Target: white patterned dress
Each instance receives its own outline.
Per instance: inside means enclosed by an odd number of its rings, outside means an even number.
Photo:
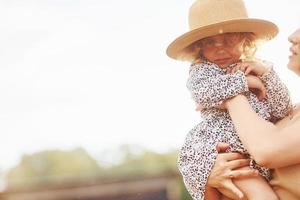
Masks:
[[[183,177],[186,188],[194,200],[204,200],[205,186],[209,175],[214,165],[217,155],[216,146],[218,142],[230,143],[230,152],[238,152],[250,156],[242,144],[236,132],[232,121],[227,111],[221,110],[216,107],[222,103],[222,101],[242,93],[246,95],[252,107],[258,115],[267,120],[273,122],[286,116],[292,108],[291,100],[287,88],[281,81],[271,66],[268,72],[259,78],[264,82],[266,90],[266,99],[260,102],[255,95],[249,91],[244,73],[239,71],[233,74],[226,74],[226,69],[221,69],[215,64],[206,61],[200,64],[195,64],[191,66],[189,77],[187,82],[187,86],[190,91],[195,102],[204,108],[201,112],[202,121],[191,130],[187,135],[184,143],[180,150],[178,160],[179,169]],[[260,174],[268,180],[271,178],[269,169],[258,166],[252,159],[251,167],[259,170]],[[233,67],[234,65],[228,66]]]

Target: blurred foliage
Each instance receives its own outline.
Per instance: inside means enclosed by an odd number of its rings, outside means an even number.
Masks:
[[[21,160],[18,166],[15,167],[10,170],[9,171],[6,176],[6,183],[8,188],[15,187],[13,188],[28,186],[28,187],[37,185],[42,186],[42,185],[55,184],[62,182],[66,180],[70,180],[74,178],[78,179],[83,178],[87,178],[95,176],[101,169],[97,161],[88,154],[83,148],[79,148],[69,151],[55,150],[51,150],[39,152],[31,155],[24,155]]]
[[[174,174],[178,173],[177,163],[177,159],[178,153],[176,150],[165,153],[158,153],[144,149],[143,151],[138,154],[134,152],[134,148],[128,145],[124,145],[121,149],[123,156],[123,161],[116,165],[110,167],[106,170],[106,174],[110,177],[136,176],[153,176],[163,174]]]
[[[164,153],[159,153],[128,145],[123,145],[118,151],[122,159],[117,163],[111,164],[108,166],[101,163],[100,158],[98,161],[92,157],[82,148],[67,151],[57,150],[49,150],[35,153],[31,155],[24,155],[18,165],[10,170],[8,172],[5,177],[7,186],[8,189],[40,187],[52,185],[59,186],[67,183],[82,182],[86,181],[90,182],[97,181],[109,181],[132,178],[139,177],[159,176],[162,175],[175,174],[179,175],[177,164],[178,151],[174,150]],[[190,200],[190,197],[186,191],[181,179],[179,179],[180,188],[182,196],[182,200]]]

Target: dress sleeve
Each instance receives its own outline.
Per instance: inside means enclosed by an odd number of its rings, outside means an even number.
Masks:
[[[201,66],[192,66],[189,77],[187,83],[187,87],[190,91],[192,97],[195,102],[205,108],[217,107],[219,105],[225,100],[241,93],[247,92],[249,91],[247,83],[245,76],[243,72],[239,71],[233,74],[229,74],[225,75],[221,73],[207,67],[199,65]]]
[[[266,90],[266,100],[268,104],[270,114],[276,119],[275,121],[279,119],[281,119],[288,115],[289,113],[292,109],[292,103],[291,98],[289,94],[289,92],[285,84],[281,81],[279,77],[274,70],[272,64],[268,62],[269,68],[268,72],[261,76],[260,78],[263,82],[265,86]]]
[[[204,200],[205,188],[209,175],[214,165],[217,155],[216,144],[217,146],[217,141],[207,137],[201,139],[201,141],[193,139],[192,137],[188,137],[185,142],[185,145],[181,149],[179,153],[178,163],[179,171],[181,172],[185,186],[187,190],[194,200]]]

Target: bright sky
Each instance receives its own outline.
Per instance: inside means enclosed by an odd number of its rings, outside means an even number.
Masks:
[[[23,153],[31,153],[45,149],[61,148],[66,149],[82,146],[98,159],[104,149],[112,149],[122,144],[137,144],[154,150],[161,151],[179,147],[188,131],[201,120],[198,113],[194,111],[194,104],[185,85],[188,73],[188,63],[174,61],[165,56],[165,49],[171,41],[188,30],[187,23],[187,11],[193,0],[62,0],[0,0],[0,131],[2,138],[0,156],[0,169],[5,169],[16,164]],[[277,70],[290,89],[295,101],[300,101],[300,93],[297,94],[297,77],[286,69],[289,45],[286,38],[300,23],[299,8],[300,0],[248,0],[249,14],[252,17],[268,19],[278,24],[281,30],[280,34],[260,52],[260,57],[273,61]]]

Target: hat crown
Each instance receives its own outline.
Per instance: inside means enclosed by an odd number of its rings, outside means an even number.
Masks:
[[[244,2],[241,0],[197,0],[191,7],[189,11],[189,26],[190,30],[192,30],[206,26],[212,24],[214,24],[235,19],[247,19],[248,17],[247,11]]]

